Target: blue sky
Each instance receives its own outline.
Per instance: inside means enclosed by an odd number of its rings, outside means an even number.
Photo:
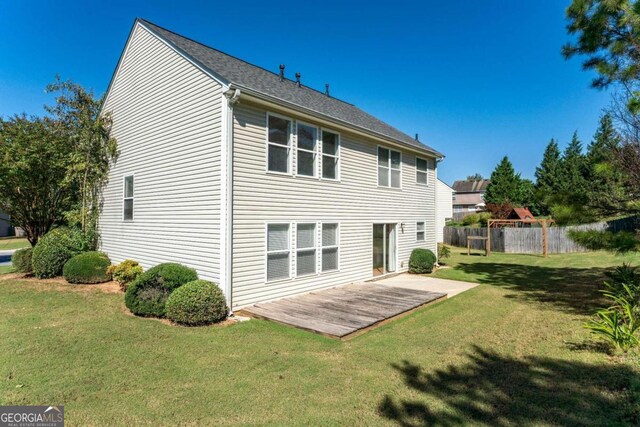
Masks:
[[[531,178],[549,139],[555,136],[564,147],[576,129],[586,145],[595,130],[601,110],[609,104],[609,93],[589,88],[592,74],[582,71],[579,59],[564,61],[559,51],[566,40],[564,10],[570,1],[551,0],[521,1],[487,0],[392,2],[301,1],[297,2],[263,1],[224,2],[204,1],[114,1],[106,2],[72,1],[64,2],[18,0],[4,3],[0,23],[0,115],[7,116],[15,113],[42,114],[42,105],[51,101],[43,89],[56,73],[104,93],[136,15],[275,72],[280,63],[286,64],[288,75],[301,71],[304,84],[323,90],[325,82],[330,82],[332,95],[347,100],[409,134],[419,133],[420,139],[447,155],[438,175],[448,183],[478,171],[487,177],[502,156],[508,155],[521,175]]]

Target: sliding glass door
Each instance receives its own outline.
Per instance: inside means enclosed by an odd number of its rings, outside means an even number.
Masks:
[[[397,249],[396,224],[373,224],[373,276],[378,276],[396,271],[396,255]]]

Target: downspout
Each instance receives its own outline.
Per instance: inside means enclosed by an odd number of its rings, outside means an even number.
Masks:
[[[238,101],[241,93],[239,89],[230,89],[224,92],[223,105],[223,114],[224,138],[221,151],[222,171],[221,187],[223,196],[221,202],[222,210],[221,227],[223,227],[223,238],[221,251],[224,265],[221,268],[221,279],[229,310],[229,314],[233,314],[232,288],[233,246],[233,130],[233,107]]]

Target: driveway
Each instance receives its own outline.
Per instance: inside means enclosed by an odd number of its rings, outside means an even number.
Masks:
[[[479,285],[476,283],[457,281],[404,273],[396,276],[375,281],[374,283],[385,286],[410,289],[447,294],[449,298]]]

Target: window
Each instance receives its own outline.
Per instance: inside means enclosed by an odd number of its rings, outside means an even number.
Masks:
[[[416,239],[418,241],[425,241],[425,222],[416,222],[417,225],[416,230],[417,228]]]
[[[290,228],[289,224],[268,224],[267,229],[267,282],[282,279],[286,279],[290,278]]]
[[[123,220],[128,221],[133,220],[134,204],[134,175],[124,176],[123,202]]]
[[[400,152],[395,151],[380,147],[378,147],[378,185],[384,187],[400,188],[401,184],[401,156]]]
[[[339,247],[338,224],[322,224],[322,272],[336,270],[339,268]]]
[[[296,235],[296,275],[299,276],[307,275],[316,273],[316,224],[311,223],[309,224],[297,224]]]
[[[416,179],[418,184],[428,185],[428,161],[420,158],[416,158],[416,175],[417,173]]]
[[[286,119],[271,115],[268,115],[268,171],[275,172],[286,173],[290,173],[290,165],[291,125],[291,121]]]
[[[339,173],[339,147],[340,143],[339,139],[339,135],[334,133],[322,130],[322,178],[329,179],[338,179]]]
[[[316,156],[317,128],[304,124],[298,123],[297,128],[297,175],[316,177]]]

